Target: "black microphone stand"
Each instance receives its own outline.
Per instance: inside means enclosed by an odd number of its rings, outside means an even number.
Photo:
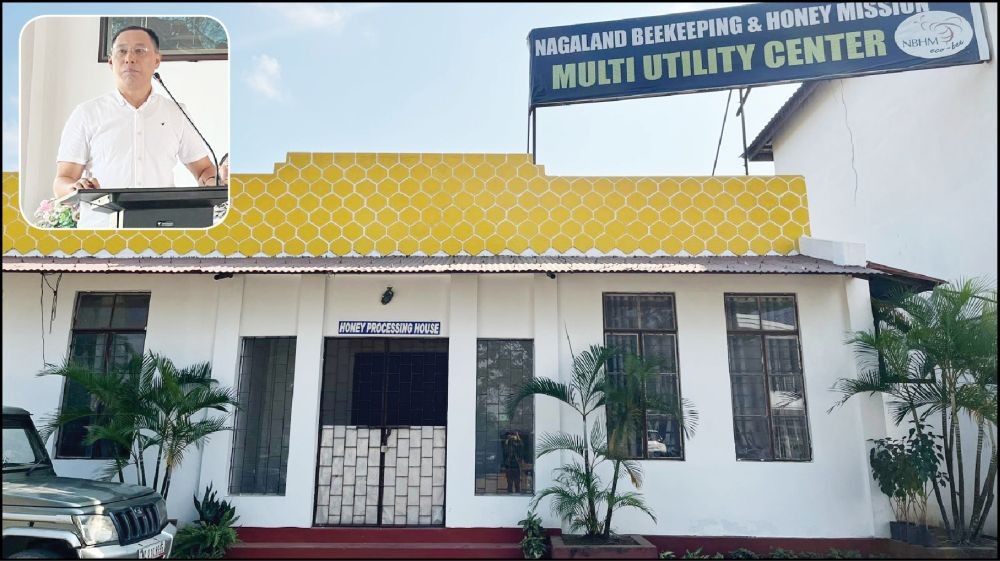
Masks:
[[[215,187],[220,187],[219,180],[220,176],[219,163],[214,151],[200,131],[195,125],[187,113],[165,85],[158,72],[154,72],[153,77],[161,85],[189,122],[208,148],[212,156],[215,167]]]

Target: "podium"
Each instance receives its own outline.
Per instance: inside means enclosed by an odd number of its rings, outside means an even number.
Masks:
[[[206,228],[213,225],[214,206],[227,201],[229,197],[228,186],[218,187],[176,187],[154,188],[92,189],[77,191],[63,199],[66,202],[80,201],[91,205],[92,211],[107,214],[115,213],[117,217],[116,223],[118,228]]]

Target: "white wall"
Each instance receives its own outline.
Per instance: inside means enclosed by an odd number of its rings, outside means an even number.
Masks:
[[[33,213],[43,199],[53,197],[52,184],[55,177],[57,151],[63,127],[72,110],[81,103],[114,91],[115,79],[109,64],[97,62],[99,39],[99,16],[49,16],[35,19],[26,25],[20,41],[20,179],[22,209],[33,223]],[[230,129],[229,61],[161,61],[159,72],[178,101],[184,104],[190,116],[220,158],[229,150]],[[181,163],[174,170],[176,186],[194,186],[196,181]],[[154,91],[166,96],[162,88],[154,82]]]
[[[869,260],[948,280],[980,276],[997,283],[997,67],[995,47],[992,61],[982,64],[836,80],[820,84],[774,140],[775,174],[804,174],[807,183],[812,237],[864,242]],[[997,5],[985,3],[987,26],[991,40],[997,39]],[[967,480],[973,481],[974,446],[966,446]],[[983,530],[996,536],[996,503]],[[927,512],[932,522],[939,519],[937,506],[933,498]],[[908,428],[893,427],[890,421],[888,431],[897,436]],[[962,425],[964,435],[973,435],[972,426]]]
[[[854,359],[842,342],[847,331],[864,323],[864,304],[840,277],[725,275],[558,275],[521,275],[338,275],[244,275],[214,282],[209,275],[65,275],[61,285],[54,333],[45,337],[48,360],[65,353],[76,290],[150,290],[152,294],[147,347],[167,353],[178,361],[212,360],[214,376],[225,386],[237,386],[239,337],[254,335],[294,335],[298,338],[286,496],[230,496],[247,526],[311,526],[318,433],[323,337],[335,335],[339,319],[441,321],[450,340],[446,524],[453,527],[514,526],[528,509],[529,497],[474,496],[475,341],[477,337],[534,338],[536,376],[567,377],[571,362],[567,332],[576,351],[603,340],[601,292],[673,292],[676,297],[682,394],[694,402],[702,418],[696,436],[686,443],[685,461],[643,461],[647,482],[641,491],[660,519],[657,525],[638,513],[623,511],[614,520],[619,531],[683,535],[742,535],[796,537],[865,537],[880,534],[887,521],[884,510],[874,509],[864,439],[878,433],[877,413],[864,425],[858,400],[830,414],[825,412],[838,396],[829,390],[836,378],[854,375]],[[727,292],[789,292],[797,294],[813,460],[801,463],[735,461],[723,294]],[[33,378],[40,365],[39,275],[4,274],[3,326],[5,403],[40,413],[55,410],[60,392],[59,381]],[[192,453],[174,483],[169,507],[185,521],[192,516],[190,496],[212,482],[222,495],[227,495],[232,435],[224,434],[210,440],[201,456]],[[536,431],[577,430],[578,419],[549,398],[536,398]],[[536,491],[548,486],[560,458],[554,455],[536,463]],[[57,470],[66,475],[88,475],[94,462],[58,461]],[[391,284],[397,295],[388,307],[378,303],[383,289]],[[544,503],[539,510],[547,526],[560,524]]]
[[[213,340],[205,326],[214,326],[218,285],[208,276],[170,275],[90,275],[68,274],[47,276],[48,283],[58,287],[55,321],[49,331],[49,319],[52,307],[52,293],[48,286],[42,291],[43,281],[38,274],[3,274],[3,405],[22,407],[32,413],[36,423],[59,408],[63,386],[61,377],[36,377],[46,363],[61,364],[69,348],[71,324],[77,292],[86,291],[142,291],[151,293],[145,349],[167,356],[179,367],[212,360]],[[181,468],[173,475],[168,503],[171,516],[186,522],[196,516],[191,498],[196,489],[201,455],[199,450],[191,448]],[[54,459],[55,470],[61,475],[75,477],[94,477],[108,462],[101,461]],[[55,459],[55,438],[46,443],[50,454]],[[225,441],[226,435],[218,434],[211,439]],[[126,474],[126,482],[134,482],[134,475]],[[155,458],[150,450],[147,460]]]
[[[531,497],[522,495],[475,495],[475,466],[476,338],[534,339],[534,370],[537,377],[557,377],[557,346],[554,336],[557,324],[556,284],[541,274],[503,274],[498,275],[456,275],[453,282],[451,308],[452,333],[450,344],[448,452],[446,492],[446,524],[451,527],[510,527],[523,518],[528,510]],[[559,430],[559,409],[555,403],[535,400],[535,432]],[[535,460],[534,483],[536,492],[552,483],[552,470],[558,463],[558,457],[550,456]],[[558,526],[559,522],[546,512],[540,512],[548,526]]]
[[[243,525],[274,527],[307,527],[312,525],[318,436],[325,302],[334,295],[325,276],[278,275],[274,276],[249,275],[229,279],[219,303],[219,321],[213,326],[217,343],[216,358],[221,367],[213,372],[221,384],[237,388],[240,338],[246,336],[296,336],[296,354],[290,424],[289,449],[285,495],[280,496],[228,495],[232,444],[232,436],[207,444],[204,455],[212,460],[201,463],[200,483],[203,487],[210,483],[236,507]],[[272,313],[261,313],[263,300]]]
[[[685,461],[642,461],[646,482],[641,492],[660,520],[657,525],[637,511],[616,514],[616,527],[633,532],[655,534],[811,537],[859,537],[875,535],[868,478],[864,468],[865,447],[858,404],[853,402],[829,415],[826,411],[838,397],[830,389],[837,378],[854,374],[853,356],[842,342],[850,326],[842,277],[745,276],[559,275],[560,327],[568,328],[575,351],[602,342],[601,291],[639,292],[662,291],[676,294],[681,395],[693,401],[701,422],[694,437],[685,443]],[[726,292],[789,292],[797,295],[807,405],[813,457],[809,462],[736,462],[723,297]],[[568,345],[561,340],[560,363],[564,372],[570,360]],[[564,416],[567,429],[572,426],[580,421]]]
[[[774,140],[775,174],[804,174],[807,184],[812,237],[865,242],[870,260],[945,279],[987,275],[997,279],[997,64],[995,56],[989,63],[835,80],[821,84]],[[997,39],[997,4],[985,3],[990,37]]]
[[[331,278],[329,285],[330,295],[330,305],[326,308],[325,337],[338,336],[339,321],[424,321],[441,322],[441,337],[448,337],[450,321],[448,309],[450,294],[450,279],[448,275],[340,275]],[[393,287],[394,297],[389,305],[381,305],[380,300],[387,287]]]

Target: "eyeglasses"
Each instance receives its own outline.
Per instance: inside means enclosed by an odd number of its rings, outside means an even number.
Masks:
[[[152,50],[144,46],[137,46],[130,49],[134,58],[143,58]],[[117,47],[112,52],[115,59],[123,59],[127,57],[130,50],[126,47]]]

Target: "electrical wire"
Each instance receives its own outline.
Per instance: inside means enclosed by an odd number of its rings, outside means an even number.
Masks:
[[[723,120],[716,152],[711,175],[714,176],[720,152],[722,140],[731,100],[733,90],[730,88],[727,100],[726,107]]]
[[[726,119],[729,115],[729,102],[733,100],[733,90],[729,90],[729,97],[726,98],[726,112],[722,114],[722,130],[719,131],[719,144],[715,148],[715,160],[712,164],[712,176],[715,176],[715,167],[719,162],[719,152],[722,148],[722,133],[726,132]]]
[[[45,359],[45,337],[46,333],[45,324],[44,295],[46,285],[52,293],[52,298],[49,317],[49,324],[48,333],[51,334],[52,330],[52,325],[56,317],[57,311],[57,296],[63,273],[59,273],[53,286],[48,280],[45,273],[41,273],[40,292],[41,332],[42,360],[43,365],[49,366]]]

